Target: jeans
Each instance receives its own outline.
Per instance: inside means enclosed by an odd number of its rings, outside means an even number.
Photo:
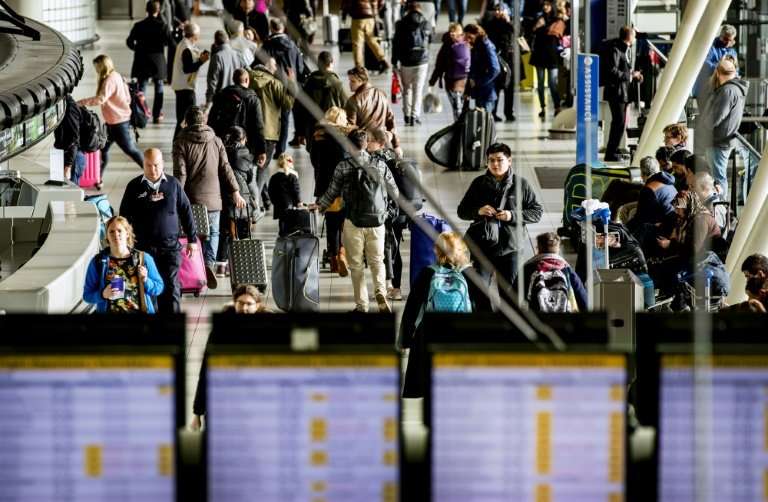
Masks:
[[[209,236],[204,242],[203,246],[205,263],[209,266],[213,266],[215,264],[218,250],[219,237],[220,215],[221,211],[208,211],[209,225]]]
[[[609,139],[606,147],[604,161],[618,161],[618,149],[625,131],[626,115],[626,103],[615,100],[611,100],[609,103],[611,114],[611,125],[609,135]]]
[[[400,70],[400,76],[402,85],[403,111],[405,117],[419,118],[421,114],[424,88],[428,74],[428,64],[416,66],[403,66]]]
[[[552,106],[555,108],[560,108],[560,97],[557,89],[558,87],[558,68],[544,68],[536,67],[538,94],[539,103],[541,108],[545,109],[545,93],[544,88],[545,72],[548,72],[548,85],[552,102]]]
[[[152,79],[154,86],[154,96],[152,110],[153,119],[157,120],[162,112],[164,95],[163,79]],[[139,87],[142,93],[146,95],[146,90],[149,79],[139,79]]]
[[[181,129],[181,125],[184,120],[185,115],[188,108],[196,105],[196,95],[194,90],[181,90],[175,91],[176,97],[176,127],[174,133],[174,140]]]
[[[180,284],[178,278],[178,272],[181,265],[181,253],[186,251],[183,249],[179,250],[173,249],[159,248],[151,246],[140,248],[144,251],[150,254],[154,258],[159,274],[163,280],[165,286],[162,293],[157,297],[158,313],[162,314],[171,313],[177,313],[181,311],[180,307],[181,291]]]
[[[377,227],[363,228],[356,227],[348,218],[344,223],[342,237],[353,285],[354,296],[356,305],[359,310],[367,311],[369,302],[367,285],[364,274],[364,257],[370,268],[376,295],[386,296],[386,285],[384,259],[385,227],[381,225]]]
[[[514,286],[517,275],[517,251],[500,256],[488,256],[495,270],[501,277],[507,281],[509,288],[504,288],[499,283],[499,292],[500,298],[510,303],[514,302],[512,299],[516,297],[516,290]],[[487,284],[490,284],[494,271],[484,270],[477,263],[475,267],[478,273],[485,279]]]
[[[464,99],[463,98],[463,93],[459,91],[446,91],[449,99],[450,104],[452,108],[454,121],[458,121],[458,120],[463,108]]]
[[[486,101],[481,100],[477,98],[476,103],[476,107],[484,108],[487,112],[492,114],[496,107],[497,99],[490,99]]]
[[[449,16],[449,21],[453,22],[457,21],[459,24],[463,25],[464,16],[467,11],[467,0],[447,0]]]
[[[71,170],[70,179],[75,185],[79,185],[79,180],[84,172],[86,165],[86,159],[85,155],[82,151],[78,150],[74,158],[73,166]]]
[[[729,158],[733,147],[729,146],[725,148],[717,147],[707,147],[705,151],[706,160],[711,167],[712,173],[715,183],[720,185],[722,189],[722,195],[725,200],[730,198],[729,188],[727,176],[727,167]]]
[[[101,152],[102,159],[101,168],[101,177],[103,181],[103,176],[109,161],[109,151],[113,143],[117,143],[121,150],[133,160],[139,167],[143,168],[144,157],[142,152],[138,148],[131,130],[129,121],[121,123],[107,126],[108,132],[108,137],[107,142]]]
[[[368,18],[364,19],[353,19],[351,23],[351,28],[352,48],[354,63],[356,67],[364,67],[364,43],[368,45],[379,62],[385,60],[385,55],[378,42],[374,34],[375,22],[374,18]]]

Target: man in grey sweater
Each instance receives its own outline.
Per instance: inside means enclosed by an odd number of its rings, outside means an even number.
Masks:
[[[213,98],[216,93],[225,88],[230,86],[234,83],[233,79],[234,71],[240,68],[244,68],[246,65],[241,53],[233,49],[230,45],[228,36],[225,31],[220,30],[215,33],[207,76],[206,105],[206,111],[210,110],[213,103]]]

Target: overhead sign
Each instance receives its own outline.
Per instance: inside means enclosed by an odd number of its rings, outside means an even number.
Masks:
[[[598,137],[599,103],[598,93],[599,83],[599,56],[592,54],[577,54],[577,122],[576,126],[577,138],[577,147],[576,164],[584,164],[588,163],[594,166],[599,163],[598,158]]]

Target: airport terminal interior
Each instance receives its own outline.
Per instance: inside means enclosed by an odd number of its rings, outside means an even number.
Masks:
[[[136,53],[125,44],[132,27],[154,7],[143,0],[0,0],[0,446],[0,501],[525,501],[768,501],[768,344],[764,338],[768,300],[768,203],[768,168],[761,169],[768,109],[768,60],[762,48],[768,29],[768,2],[622,0],[475,2],[458,9],[467,39],[480,19],[507,19],[502,31],[520,62],[470,62],[469,78],[480,79],[495,65],[511,79],[492,113],[473,97],[457,119],[444,87],[421,83],[416,124],[403,113],[403,96],[393,96],[393,69],[365,53],[371,85],[381,90],[392,112],[402,158],[417,168],[423,208],[398,201],[410,221],[400,243],[402,287],[376,295],[377,253],[358,256],[370,294],[368,315],[360,312],[350,276],[336,272],[338,258],[327,247],[328,212],[310,210],[314,224],[299,236],[318,243],[303,272],[317,281],[311,306],[295,299],[309,287],[274,283],[298,273],[276,274],[289,241],[272,209],[246,219],[247,235],[234,240],[195,290],[182,288],[179,316],[162,309],[145,284],[132,297],[156,315],[122,316],[97,312],[116,286],[99,267],[123,262],[100,252],[114,237],[101,218],[105,205],[118,215],[130,181],[146,174],[150,149],[158,149],[165,176],[173,175],[179,92],[166,82],[162,119],[126,132],[145,156],[144,170],[115,141],[98,185],[64,180],[64,157],[53,131],[64,126],[69,94],[111,125],[98,98],[101,80],[93,59],[107,54],[120,76],[130,79]],[[515,231],[518,281],[510,285],[500,270],[492,279],[453,262],[450,250],[433,250],[434,241],[474,236],[477,222],[496,229],[496,241]],[[337,1],[306,2],[317,34],[300,45],[311,72],[326,50],[348,96],[355,59],[342,38],[360,19],[341,17]],[[160,5],[199,27],[198,48],[210,49],[218,31],[231,32],[241,5],[269,6],[270,20],[297,6],[288,1],[161,0]],[[427,78],[433,73],[456,0],[435,4],[387,1],[379,16],[421,16],[429,30]],[[461,217],[462,200],[488,168],[483,180],[503,202],[490,209],[501,221]],[[315,169],[305,144],[288,145],[303,204],[317,203]],[[185,85],[205,104],[210,62],[203,62]],[[263,268],[261,293],[232,294],[249,283],[235,266]],[[658,219],[632,225],[650,199],[659,205],[666,189],[674,191]],[[440,308],[441,289],[473,300],[469,309]],[[376,33],[387,62],[393,58],[392,26],[382,22]],[[530,64],[546,37],[554,39],[555,63]],[[699,242],[681,268],[668,252],[688,240]],[[492,157],[520,181],[508,199]],[[237,265],[236,247],[258,240],[257,250]],[[614,71],[625,94],[611,99],[607,85]],[[92,273],[100,305],[83,295]],[[270,313],[241,315],[246,300]],[[156,97],[151,81],[143,96],[150,111]],[[346,220],[344,233],[373,237]],[[83,158],[86,173],[100,157],[88,151]],[[559,105],[549,88],[559,71]],[[288,139],[296,137],[295,115],[283,114],[290,122]],[[471,57],[485,49],[476,34]],[[224,188],[224,168],[210,167]],[[277,159],[269,159],[269,175],[279,172]],[[731,128],[719,144],[719,123]],[[566,288],[559,297],[551,278]]]

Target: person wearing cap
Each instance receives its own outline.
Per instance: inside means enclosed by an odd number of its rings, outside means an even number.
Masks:
[[[736,145],[734,138],[739,128],[743,116],[745,101],[748,90],[748,83],[738,77],[735,61],[727,55],[719,62],[710,82],[711,90],[704,104],[698,122],[701,126],[697,128],[695,142],[697,153],[703,153],[711,167],[711,171],[716,183],[720,186],[725,197],[729,197],[727,174],[727,165],[731,152]]]

